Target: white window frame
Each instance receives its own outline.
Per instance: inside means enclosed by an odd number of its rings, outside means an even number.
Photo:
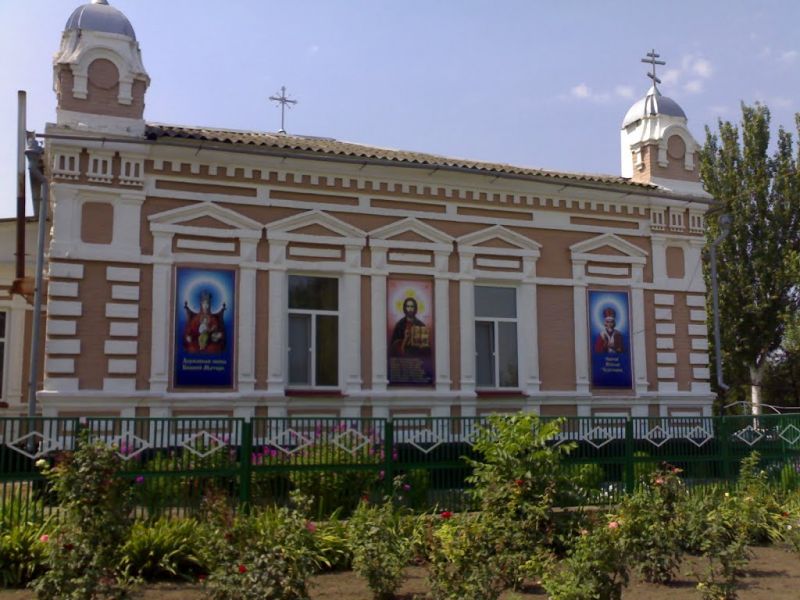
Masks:
[[[477,343],[475,349],[475,356],[476,390],[516,390],[521,389],[520,378],[520,350],[519,327],[519,288],[515,286],[486,283],[475,283],[474,292],[477,296],[477,288],[502,288],[515,290],[515,317],[483,317],[478,315],[476,308],[473,327],[480,323],[491,323],[493,330],[493,345],[492,360],[494,369],[494,385],[482,385],[477,382],[477,370],[478,352]],[[516,384],[511,386],[501,386],[500,381],[500,369],[498,353],[499,343],[499,326],[501,322],[515,323],[517,380]]]
[[[292,272],[288,274],[287,281],[286,304],[287,308],[286,333],[286,388],[290,390],[340,390],[342,383],[342,337],[341,333],[342,321],[341,311],[342,301],[342,278],[332,273],[321,274],[315,273]],[[289,307],[290,281],[292,276],[326,279],[333,279],[337,281],[337,310],[311,309],[298,309]],[[337,335],[336,344],[338,357],[336,375],[337,381],[335,385],[316,385],[316,344],[317,316],[335,316],[337,320]],[[309,366],[309,383],[294,383],[290,382],[291,364],[290,325],[292,315],[307,315],[311,316],[310,345],[307,351],[310,355]]]

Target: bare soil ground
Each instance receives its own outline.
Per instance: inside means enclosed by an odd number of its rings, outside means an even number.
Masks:
[[[784,549],[775,547],[760,547],[754,549],[755,557],[750,561],[746,575],[740,582],[740,599],[745,600],[797,600],[800,596],[800,557]],[[626,600],[696,600],[700,597],[695,588],[696,582],[691,571],[703,568],[698,559],[690,557],[684,563],[676,580],[668,586],[651,585],[634,579],[622,596]],[[311,600],[371,600],[372,597],[366,584],[352,572],[322,574],[312,579]],[[143,587],[137,597],[141,600],[200,600],[204,598],[201,586],[179,583],[160,583]],[[425,567],[409,567],[407,571],[408,578],[397,596],[397,600],[424,600],[427,589]],[[544,600],[548,597],[541,588],[535,587],[521,592],[506,592],[502,599],[507,600],[530,598]],[[0,600],[32,600],[36,597],[28,590],[0,590]]]

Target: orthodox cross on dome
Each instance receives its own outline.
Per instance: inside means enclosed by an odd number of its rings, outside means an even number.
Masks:
[[[286,95],[286,90],[285,86],[281,86],[280,95],[269,96],[269,100],[273,101],[281,105],[281,126],[279,133],[286,134],[285,125],[285,110],[287,106],[290,108],[299,101],[290,99]]]
[[[656,76],[656,65],[666,65],[665,61],[657,60],[661,56],[655,52],[655,49],[652,49],[651,52],[647,53],[647,58],[641,59],[641,62],[651,64],[652,66],[652,72],[646,75],[653,80],[653,84],[656,88],[656,84],[660,84],[661,80]]]

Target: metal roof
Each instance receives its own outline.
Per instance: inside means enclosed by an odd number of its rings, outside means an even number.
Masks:
[[[124,35],[135,40],[136,36],[133,27],[125,15],[117,9],[109,5],[106,0],[93,0],[92,3],[82,5],[76,9],[69,18],[65,26],[65,30],[87,30]]]
[[[658,190],[658,185],[634,182],[624,177],[616,176],[561,172],[516,166],[502,163],[495,163],[448,157],[424,153],[382,148],[341,141],[329,138],[248,131],[242,131],[152,123],[146,126],[146,136],[150,139],[173,138],[261,148],[265,150],[284,151],[311,159],[316,155],[353,160],[358,159],[414,166],[474,171],[478,173],[519,176],[535,179],[551,179],[555,181],[621,185],[644,190]]]
[[[646,95],[631,106],[627,112],[623,120],[622,129],[633,123],[646,117],[651,116],[661,115],[678,117],[686,119],[686,115],[682,108],[675,101],[668,97],[662,95],[656,87],[652,86]]]

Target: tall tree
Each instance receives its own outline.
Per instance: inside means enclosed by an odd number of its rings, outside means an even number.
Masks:
[[[734,123],[719,121],[717,135],[706,127],[706,142],[700,154],[700,172],[706,190],[718,201],[721,210],[709,219],[708,238],[710,242],[719,235],[718,215],[725,212],[732,217],[730,232],[718,248],[718,276],[720,300],[721,347],[725,361],[725,373],[751,386],[751,400],[754,412],[760,412],[760,386],[771,353],[780,347],[792,315],[800,308],[800,175],[791,134],[780,127],[774,151],[770,151],[770,112],[764,105],[749,106],[742,104],[741,130]],[[800,131],[800,115],[796,115],[796,125]]]

